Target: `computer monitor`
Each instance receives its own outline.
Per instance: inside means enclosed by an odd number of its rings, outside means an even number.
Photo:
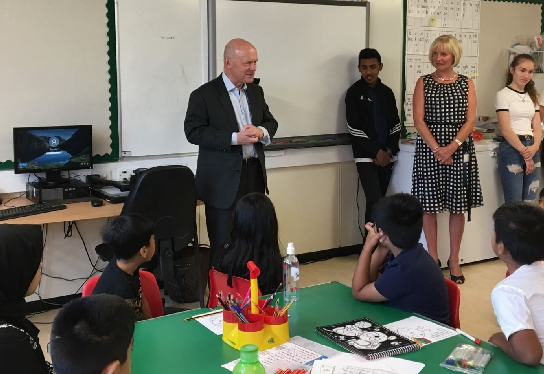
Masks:
[[[78,125],[76,126],[41,127],[23,127],[13,128],[14,162],[14,174],[46,172],[46,182],[53,184],[64,181],[60,176],[61,171],[92,169],[92,125]]]

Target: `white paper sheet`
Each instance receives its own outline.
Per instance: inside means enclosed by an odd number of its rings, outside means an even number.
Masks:
[[[411,339],[416,339],[424,345],[433,343],[459,334],[454,330],[418,317],[413,316],[402,320],[388,324],[384,326],[392,331]]]
[[[196,319],[196,320],[211,331],[217,335],[222,335],[223,333],[223,313],[216,313],[218,314],[211,315],[207,317],[203,317]]]
[[[312,374],[418,374],[424,368],[424,364],[397,358],[391,357],[370,361],[358,356],[351,354],[343,353],[331,359],[316,361],[312,369]]]
[[[335,356],[340,353],[333,349],[308,340],[300,337],[294,337],[288,342],[273,348],[259,352],[259,360],[265,368],[267,372],[273,372],[279,367],[288,368],[292,368],[304,365],[311,365],[316,360],[323,359],[329,357]],[[221,366],[231,372],[239,360],[235,360]]]

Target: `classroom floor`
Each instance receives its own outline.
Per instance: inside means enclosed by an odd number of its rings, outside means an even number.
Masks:
[[[493,311],[490,295],[493,288],[505,275],[506,267],[501,260],[492,260],[476,264],[463,266],[463,272],[467,280],[464,285],[460,285],[461,293],[461,307],[460,312],[461,328],[468,333],[476,337],[487,340],[491,335],[499,330]],[[359,256],[353,255],[346,257],[336,258],[325,261],[302,265],[300,272],[301,287],[303,287],[332,281],[336,281],[351,286],[351,279]],[[50,338],[51,322],[57,313],[57,309],[31,317],[41,331],[39,337],[46,359],[50,362],[50,356],[45,350]],[[180,305],[190,307],[197,307],[198,303]],[[449,276],[447,268],[443,275]]]

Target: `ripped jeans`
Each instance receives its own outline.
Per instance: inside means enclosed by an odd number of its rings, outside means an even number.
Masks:
[[[498,153],[498,167],[501,179],[505,202],[514,201],[524,201],[533,203],[536,197],[536,194],[539,188],[540,172],[540,165],[541,167],[539,152],[537,151],[533,157],[535,168],[531,174],[525,175],[526,166],[525,161],[519,152],[505,140],[500,143]],[[525,146],[529,146],[533,144],[534,140],[523,140],[522,142]]]

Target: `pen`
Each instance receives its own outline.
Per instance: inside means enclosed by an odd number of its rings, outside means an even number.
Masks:
[[[475,338],[463,331],[457,328],[456,331],[460,334],[464,336],[476,344],[481,345],[481,341],[480,340]]]
[[[231,309],[234,310],[235,313],[238,318],[243,322],[248,323],[247,319],[245,317],[239,308],[231,304]]]
[[[280,283],[275,291],[265,302],[263,306],[263,308],[266,307],[273,302],[273,300],[275,297],[277,293],[281,287],[282,286],[282,282],[280,282]]]

